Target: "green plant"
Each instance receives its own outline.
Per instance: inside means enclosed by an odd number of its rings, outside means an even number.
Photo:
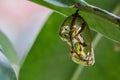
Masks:
[[[120,14],[119,12],[120,8],[119,9],[120,1],[118,0],[107,0],[103,1],[99,0],[94,1],[92,0],[88,0],[88,2],[89,3],[84,2],[83,0],[43,0],[45,1],[39,0],[29,0],[36,3],[47,7],[55,11],[50,15],[50,16],[43,27],[36,39],[32,47],[25,57],[24,56],[25,60],[24,60],[19,63],[18,63],[15,50],[14,50],[12,45],[2,32],[0,34],[0,38],[1,38],[0,42],[1,48],[1,52],[6,56],[10,63],[15,65],[19,68],[20,66],[20,70],[18,71],[19,75],[19,80],[118,80],[120,79],[119,75],[120,71],[120,66],[119,62],[120,58],[119,59],[120,54],[119,53],[120,51],[116,51],[115,48],[120,48],[119,46],[120,40],[119,35],[120,37],[120,17],[114,15],[104,10],[90,5],[88,3],[95,5],[108,10],[109,11],[113,12],[115,14]],[[93,42],[94,50],[96,61],[94,65],[90,67],[84,67],[80,65],[73,63],[66,53],[69,53],[69,47],[65,43],[60,40],[58,33],[59,27],[63,21],[66,17],[72,14],[77,10],[75,9],[80,9],[79,15],[81,15],[85,20],[92,31],[93,37]],[[11,74],[9,74],[9,80],[16,80],[16,78],[15,77],[11,78],[11,76],[15,76],[14,70],[11,66],[12,65],[7,65],[8,63],[9,62],[5,62],[0,64],[1,65],[5,64],[5,66],[9,66],[8,68],[11,70]],[[106,2],[107,3],[106,5],[102,4]],[[11,54],[10,55],[7,53],[11,52]],[[57,18],[59,15],[59,19]],[[3,68],[5,71],[6,69]],[[3,75],[6,76],[6,74]],[[0,57],[3,58],[5,57]]]

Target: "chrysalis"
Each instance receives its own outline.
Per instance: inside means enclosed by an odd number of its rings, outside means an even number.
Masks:
[[[90,30],[87,24],[84,19],[80,16],[79,17],[78,11],[77,9],[76,13],[66,18],[60,28],[59,33],[61,39],[66,42],[70,45],[70,56],[73,61],[78,64],[81,64],[85,66],[93,65],[94,63],[94,54],[91,42],[92,41],[91,39],[91,35]]]

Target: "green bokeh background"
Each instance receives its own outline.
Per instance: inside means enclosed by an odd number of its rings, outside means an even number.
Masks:
[[[60,39],[58,33],[59,26],[60,26],[65,17],[60,14],[56,13],[54,13],[50,15],[50,16],[43,27],[38,36],[33,46],[29,52],[28,55],[25,60],[20,71],[19,78],[19,80],[71,80],[73,76],[75,73],[75,71],[78,67],[78,65],[72,62],[70,58],[69,57],[69,46]],[[115,48],[118,43],[116,43],[104,37],[102,37],[95,48],[94,49],[96,61],[94,66],[88,67],[84,67],[79,76],[77,80],[120,80],[120,75],[119,77],[120,71],[120,50],[116,51]],[[97,0],[86,0],[87,2],[91,4],[102,8],[107,10],[111,12],[113,11],[120,1],[118,0],[103,0],[105,1]],[[94,32],[93,31],[93,35],[95,35],[98,33]],[[117,48],[120,48],[118,45]],[[59,20],[58,18],[59,15]],[[118,38],[119,40],[119,37]]]

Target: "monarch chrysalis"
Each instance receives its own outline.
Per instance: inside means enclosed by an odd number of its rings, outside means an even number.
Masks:
[[[73,61],[78,64],[81,64],[85,66],[93,65],[94,63],[94,54],[91,42],[92,41],[91,36],[90,30],[86,22],[78,13],[79,10],[77,10],[75,14],[71,15],[65,19],[60,28],[59,33],[61,39],[66,42],[70,45],[70,56]]]

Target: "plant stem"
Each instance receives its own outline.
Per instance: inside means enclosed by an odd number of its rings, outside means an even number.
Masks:
[[[84,68],[84,66],[80,65],[79,65],[76,69],[72,77],[71,76],[71,80],[78,80],[79,76]],[[102,35],[98,33],[94,39],[93,42],[93,48],[95,48],[99,42],[102,37]]]
[[[79,65],[75,71],[72,77],[71,76],[71,80],[77,80],[78,79],[80,74],[82,71],[84,67],[84,66]]]
[[[93,41],[93,48],[95,48],[99,42],[102,37],[103,36],[99,33],[97,33],[97,34]]]

